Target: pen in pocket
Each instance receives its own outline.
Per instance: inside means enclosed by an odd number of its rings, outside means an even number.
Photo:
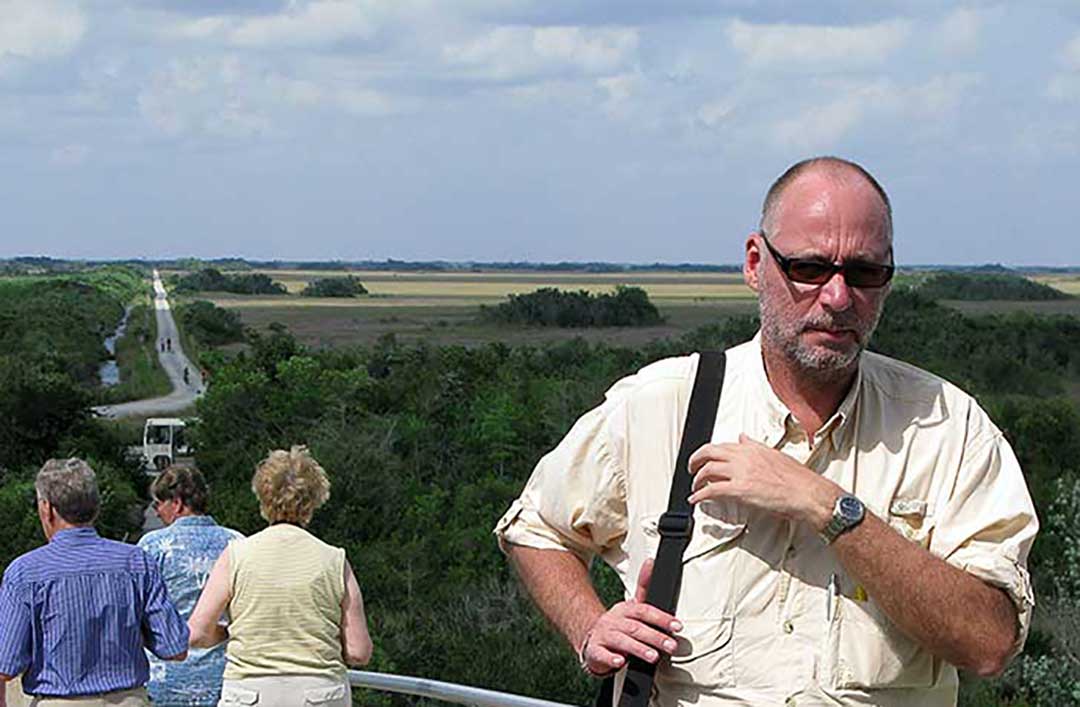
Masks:
[[[838,576],[834,573],[830,575],[827,587],[827,595],[826,616],[827,622],[832,622],[834,606],[838,593]]]

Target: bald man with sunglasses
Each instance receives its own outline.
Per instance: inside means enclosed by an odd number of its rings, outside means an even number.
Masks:
[[[657,520],[665,509],[698,355],[657,362],[614,384],[602,405],[581,417],[559,445],[539,462],[524,490],[495,528],[497,537],[539,607],[578,653],[583,669],[596,677],[622,670],[630,655],[658,664],[652,703],[656,705],[955,705],[959,668],[986,676],[998,674],[1023,647],[1034,603],[1025,561],[1039,525],[1019,465],[1007,442],[971,396],[932,374],[865,350],[882,311],[894,271],[891,205],[883,188],[865,169],[847,160],[827,156],[796,163],[771,186],[764,203],[760,227],[745,242],[744,279],[759,296],[761,327],[755,339],[729,350],[712,442],[697,449],[683,473],[693,474],[694,531],[685,553],[676,616],[643,603],[659,539]],[[625,600],[605,609],[589,582],[588,563],[597,556],[614,568],[626,587]]]

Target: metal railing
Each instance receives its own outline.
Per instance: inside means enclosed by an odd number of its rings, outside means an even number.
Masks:
[[[566,704],[479,688],[427,679],[399,675],[351,670],[347,673],[352,686],[427,697],[457,704],[470,705],[478,707],[573,707]]]

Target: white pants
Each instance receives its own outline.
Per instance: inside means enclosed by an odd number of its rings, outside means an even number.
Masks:
[[[224,680],[218,707],[247,707],[251,706],[266,707],[351,707],[351,690],[346,680],[315,676],[293,675],[255,677],[236,680]]]

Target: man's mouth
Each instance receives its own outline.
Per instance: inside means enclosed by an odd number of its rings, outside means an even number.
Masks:
[[[838,342],[848,340],[858,340],[858,334],[854,329],[846,328],[816,327],[807,327],[806,331],[813,333],[826,340]]]

